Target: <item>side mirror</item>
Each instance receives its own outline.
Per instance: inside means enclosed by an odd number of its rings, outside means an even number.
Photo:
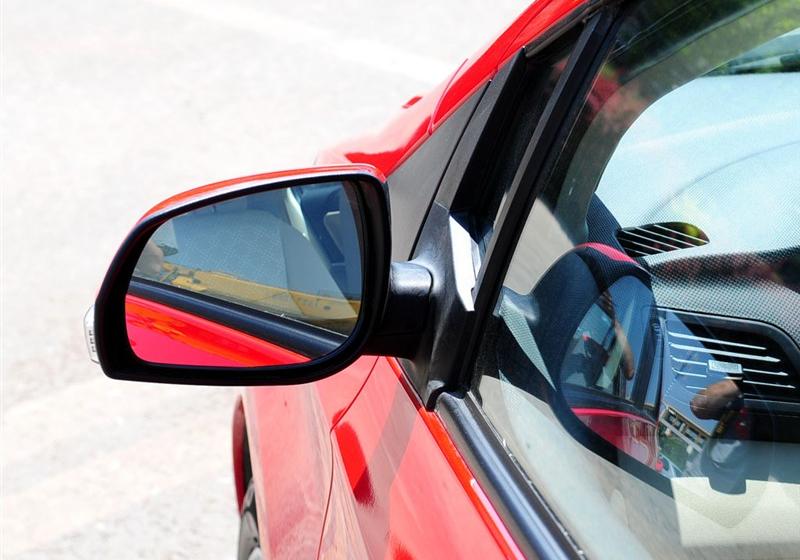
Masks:
[[[138,223],[118,251],[106,275],[94,307],[94,322],[87,321],[88,337],[107,376],[117,379],[215,385],[289,384],[318,380],[354,361],[379,321],[386,302],[390,267],[390,240],[388,208],[383,182],[374,170],[360,166],[337,167],[270,174],[210,185],[164,201]]]

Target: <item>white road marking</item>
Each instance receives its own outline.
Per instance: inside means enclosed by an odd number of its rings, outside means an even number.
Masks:
[[[374,71],[398,75],[425,83],[430,86],[447,79],[455,70],[457,65],[430,57],[416,54],[373,40],[354,38],[339,30],[330,30],[263,10],[229,3],[205,0],[147,0],[161,7],[167,7],[237,29],[254,32],[271,37],[283,43],[307,47],[316,46],[321,54],[335,57],[351,65],[365,66]],[[353,22],[360,25],[365,22]]]
[[[226,473],[231,469],[229,453],[220,448],[230,439],[228,426],[215,420],[200,422],[195,418],[187,418],[175,428],[167,430],[114,453],[102,455],[77,467],[60,472],[21,492],[3,497],[3,554],[10,556],[50,545],[68,534],[91,527],[94,523],[121,513],[150,498],[192,481]],[[42,523],[41,515],[44,510],[48,523]],[[233,501],[231,501],[231,516],[235,515]]]
[[[3,412],[3,454],[2,461],[5,466],[23,461],[61,441],[78,436],[85,436],[95,430],[101,430],[104,425],[115,422],[122,422],[167,405],[170,400],[191,398],[193,389],[176,385],[150,385],[131,383],[122,383],[105,377],[99,367],[88,367],[96,370],[96,377],[88,382],[72,385],[62,390],[16,404]],[[57,422],[52,421],[55,411],[62,411]]]

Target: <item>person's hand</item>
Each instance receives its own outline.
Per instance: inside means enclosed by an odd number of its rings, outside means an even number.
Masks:
[[[691,400],[690,405],[691,410],[698,418],[705,419],[718,419],[725,408],[728,404],[741,397],[741,391],[734,381],[726,379],[715,383],[702,390]]]

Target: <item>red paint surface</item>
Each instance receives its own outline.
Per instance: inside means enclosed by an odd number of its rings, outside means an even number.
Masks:
[[[478,508],[469,493],[478,494],[475,479],[466,473],[467,488],[451,462],[457,462],[462,473],[468,472],[437,417],[423,409],[417,400],[411,398],[391,359],[380,359],[357,398],[333,430],[334,458],[330,501],[319,557],[336,557],[343,550],[349,550],[349,557],[386,558],[507,558],[509,542],[500,543],[480,511],[488,507],[488,501],[481,501]],[[435,435],[430,428],[434,425],[440,426]]]
[[[238,510],[240,513],[243,509],[247,480],[245,480],[245,439],[246,427],[242,399],[241,395],[237,395],[232,421],[232,460],[234,475],[234,484],[236,495]]]
[[[378,359],[378,357],[364,356],[351,366],[327,378],[315,383],[326,420],[330,426],[334,426],[348,408],[366,380],[367,375]]]
[[[292,386],[254,387],[244,390],[244,407],[250,448],[261,544],[267,558],[315,558],[324,521],[325,509],[329,492],[332,465],[329,427],[322,411],[322,405],[314,383]]]
[[[321,152],[317,161],[321,163],[333,163],[356,162],[368,163],[378,169],[385,175],[389,175],[425,141],[430,133],[431,118],[437,106],[438,101],[450,81],[446,80],[422,97],[412,105],[404,109],[382,129],[377,132],[346,141],[328,150]]]
[[[439,417],[421,407],[393,359],[364,357],[324,382],[286,387],[257,387],[245,389],[243,399],[256,486],[262,544],[273,557],[366,558],[378,556],[405,558],[443,557],[518,558],[523,557],[450,439]]]
[[[375,357],[364,356],[342,371],[322,382],[280,387],[254,387],[245,389],[243,399],[257,500],[262,547],[268,552],[267,557],[282,558],[315,558],[323,529],[331,482],[332,456],[330,433],[333,418],[341,415],[358,393],[376,361]]]
[[[178,365],[219,366],[263,366],[293,364],[308,361],[306,357],[247,334],[194,315],[129,294],[126,298],[126,322],[129,340],[134,353],[141,359],[149,362]]]
[[[410,399],[415,405],[418,411],[437,443],[446,460],[461,483],[468,497],[473,503],[479,515],[483,518],[496,541],[507,558],[523,558],[522,554],[494,508],[478,483],[474,478],[467,464],[457,449],[439,416],[435,413],[425,409],[407,379],[401,367],[396,359],[390,358],[388,362]]]

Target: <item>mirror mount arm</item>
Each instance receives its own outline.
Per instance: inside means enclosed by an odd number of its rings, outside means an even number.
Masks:
[[[363,354],[391,356],[401,358],[412,358],[416,355],[431,309],[430,301],[433,283],[431,272],[425,266],[412,262],[391,262],[388,293],[382,317],[378,327],[367,340],[362,350]]]

